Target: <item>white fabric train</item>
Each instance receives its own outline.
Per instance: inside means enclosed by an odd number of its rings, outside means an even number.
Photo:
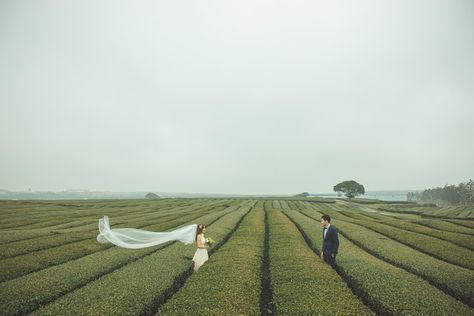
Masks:
[[[145,230],[130,228],[118,228],[110,229],[108,216],[105,216],[99,220],[99,233],[96,240],[100,243],[112,243],[120,247],[131,249],[136,249],[149,247],[171,241],[179,241],[185,244],[191,244],[195,242],[197,228],[197,224],[193,224],[185,226],[169,232],[154,232]]]

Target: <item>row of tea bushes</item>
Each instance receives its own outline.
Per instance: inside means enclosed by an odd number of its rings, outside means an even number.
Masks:
[[[38,238],[23,240],[0,245],[0,259],[9,258],[34,252],[43,250],[47,250],[51,248],[62,246],[72,243],[78,242],[92,238],[98,234],[98,218],[96,218],[96,223],[89,225],[87,229],[83,230],[68,232],[66,231],[62,233],[38,237]],[[136,225],[134,226],[150,224],[149,219],[145,219],[141,216],[142,222],[132,221],[131,220],[130,225]],[[161,214],[155,217],[161,218]],[[172,216],[176,218],[176,215]]]
[[[473,236],[474,234],[474,229],[459,225],[448,221],[448,220],[426,219],[420,219],[413,221],[416,223],[443,231],[447,231],[452,232],[469,235]]]
[[[384,206],[379,207],[380,210],[388,212],[407,213],[418,214],[423,217],[439,218],[452,219],[458,218],[463,219],[463,218],[470,219],[474,219],[474,207],[471,205],[445,206],[438,206],[434,205],[429,207],[414,206],[404,207],[398,205],[396,206],[382,205]]]
[[[421,315],[472,315],[472,309],[468,306],[441,291],[424,280],[402,269],[390,264],[371,255],[339,234],[340,246],[337,258],[338,271],[347,278],[352,285],[368,303],[377,314],[393,314],[398,315],[402,314]],[[322,234],[320,229],[314,229],[319,225],[318,221],[311,219],[307,216],[297,211],[291,210],[284,210],[304,235],[315,252],[320,253],[322,242]]]
[[[368,218],[373,221],[377,221],[393,227],[399,228],[405,230],[418,233],[437,238],[456,244],[459,246],[474,250],[474,236],[468,235],[447,231],[443,231],[415,223],[405,220],[394,219],[387,216],[382,215],[374,213],[363,213],[351,211],[342,211],[341,213],[346,216],[356,219],[365,220]]]
[[[66,213],[72,209],[78,209],[82,208],[86,209],[99,208],[104,206],[109,207],[114,207],[117,205],[122,205],[125,201],[129,206],[131,201],[139,201],[137,200],[116,200],[112,199],[102,200],[97,200],[92,200],[0,200],[0,215],[16,215],[20,213],[36,215],[40,215],[46,212],[61,214],[62,213]],[[163,202],[165,199],[156,201]]]
[[[76,232],[80,232],[97,229],[97,220],[104,215],[93,214],[89,214],[86,216],[81,216],[78,220],[77,216],[70,215],[61,220],[61,223],[57,224],[53,224],[52,217],[53,215],[43,218],[45,227],[37,228],[26,227],[22,224],[32,219],[26,218],[15,219],[17,225],[22,225],[17,229],[2,229],[2,235],[0,238],[2,244],[41,237],[65,232],[69,233]],[[130,221],[136,218],[141,218],[155,214],[149,210],[138,212],[120,209],[120,211],[114,210],[115,212],[106,211],[110,218],[114,219],[115,223]],[[165,211],[160,210],[160,214]]]
[[[54,214],[43,215],[43,221],[41,222],[44,227],[36,228],[25,226],[25,222],[31,221],[30,216],[22,216],[18,218],[11,219],[18,228],[14,228],[0,229],[3,233],[0,237],[0,244],[17,241],[25,239],[29,239],[55,233],[82,231],[89,230],[97,228],[97,220],[104,215],[108,215],[109,217],[114,219],[114,224],[127,224],[132,220],[149,216],[153,216],[156,214],[171,214],[184,211],[188,211],[192,209],[212,206],[213,203],[201,203],[195,202],[194,204],[186,203],[176,203],[176,205],[169,202],[160,206],[154,205],[151,207],[138,210],[126,208],[122,208],[118,209],[114,208],[102,208],[98,210],[81,210],[81,216],[70,214],[64,217],[59,224],[52,224],[51,220]],[[218,203],[221,205],[227,205],[227,203]]]
[[[183,287],[170,298],[158,311],[157,315],[260,315],[259,303],[261,279],[261,269],[265,230],[264,223],[264,214],[261,201],[259,201],[254,209],[244,219],[229,241],[213,255],[210,260],[201,267],[198,272],[192,274]]]
[[[0,258],[7,258],[29,253],[35,251],[43,250],[89,239],[97,235],[98,231],[98,223],[99,217],[96,217],[96,223],[88,226],[88,230],[83,230],[70,232],[67,230],[63,233],[36,238],[34,240],[30,239],[0,245]],[[179,211],[174,214],[169,214],[165,218],[161,212],[157,212],[149,214],[140,214],[138,217],[134,216],[127,221],[124,217],[118,218],[123,224],[114,225],[115,228],[123,226],[141,228],[153,230],[150,223],[163,220],[172,220],[179,216]],[[211,206],[207,205],[208,206],[199,206],[202,208],[196,210],[196,214],[202,212],[204,208],[208,208]],[[188,214],[190,210],[185,209],[180,213],[184,213]],[[117,218],[109,218],[115,222]]]
[[[64,222],[61,224],[53,225],[42,228],[36,229],[23,229],[20,227],[16,229],[1,229],[2,234],[0,236],[0,245],[19,241],[35,239],[36,238],[54,235],[59,233],[68,232],[85,231],[97,228],[97,224],[98,216],[89,216],[82,219]]]
[[[11,201],[0,201],[0,214],[2,218],[0,224],[5,224],[9,222],[14,223],[18,221],[23,221],[25,218],[38,220],[51,217],[76,218],[80,215],[83,216],[91,216],[95,217],[105,211],[109,214],[117,214],[121,212],[138,213],[172,207],[177,208],[181,206],[188,206],[205,202],[210,203],[213,201],[200,199],[171,199],[149,200],[135,200],[105,200],[75,201],[50,201],[45,204],[45,201],[17,201],[13,204],[7,203]],[[15,203],[21,206],[18,208],[14,208]]]
[[[108,215],[118,221],[130,221],[130,219],[137,218],[148,215],[152,216],[157,213],[161,213],[173,211],[187,210],[204,206],[208,207],[214,204],[226,205],[225,201],[200,201],[198,200],[193,203],[175,202],[169,201],[166,203],[155,204],[141,202],[140,207],[135,206],[129,202],[127,207],[115,208],[113,202],[111,206],[106,207],[87,209],[70,209],[63,215],[57,215],[56,212],[43,212],[39,220],[38,217],[40,211],[36,211],[36,215],[20,214],[13,216],[1,215],[7,217],[9,227],[4,227],[0,228],[1,232],[8,231],[9,237],[12,233],[29,231],[41,234],[53,230],[59,232],[64,229],[68,231],[68,228],[80,226],[82,222],[93,219],[96,220],[104,215]],[[3,235],[0,240],[4,242]],[[9,242],[14,241],[10,238]]]
[[[170,247],[170,243],[154,247],[134,250],[115,247],[102,251],[71,261],[14,279],[0,284],[0,308],[6,315],[23,314],[36,309],[41,305],[51,302],[67,293],[71,292],[107,275],[121,268],[126,265],[152,254],[157,254]],[[227,215],[239,212],[240,208],[245,208],[248,206],[233,206],[222,211],[206,215],[198,219],[199,222],[211,223]],[[187,246],[188,253],[192,247]],[[178,247],[174,243],[172,247]]]
[[[26,254],[35,251],[42,250],[70,243],[84,240],[92,237],[86,235],[82,232],[74,232],[76,233],[62,234],[57,234],[39,238],[32,240],[29,239],[11,243],[0,245],[0,257],[1,259],[13,257],[20,255]]]
[[[471,306],[474,306],[474,271],[439,260],[400,243],[359,225],[354,224],[341,220],[337,220],[335,225],[341,234],[357,245],[375,256],[415,274],[420,276],[434,285],[456,298]],[[314,212],[303,210],[302,213],[318,221],[321,216],[315,216]]]
[[[37,229],[39,230],[47,228],[51,226],[59,225],[70,222],[78,220],[90,218],[92,215],[85,212],[79,211],[74,212],[73,210],[70,210],[68,215],[57,215],[49,213],[46,213],[40,217],[36,216],[30,216],[25,215],[14,217],[9,218],[9,222],[0,225],[0,230],[17,229]]]
[[[4,223],[13,218],[21,218],[25,216],[33,218],[40,218],[44,216],[61,215],[67,215],[71,213],[71,211],[76,211],[87,212],[88,210],[100,208],[103,205],[100,200],[86,200],[75,202],[77,201],[65,200],[62,201],[58,200],[51,200],[47,201],[43,200],[15,200],[17,201],[0,200],[0,214],[3,218],[1,223]],[[106,207],[113,208],[118,200],[110,200]]]
[[[269,231],[271,286],[276,314],[287,315],[368,315],[373,314],[357,296],[353,294],[347,285],[332,268],[323,262],[308,246],[296,227],[279,211],[269,207],[268,213]]]
[[[474,229],[474,220],[454,220],[448,219],[450,220],[445,220],[451,223],[453,223],[457,225],[463,226],[465,227]]]
[[[388,225],[379,223],[354,221],[356,223],[369,228],[373,230],[389,237],[413,248],[426,253],[438,259],[470,269],[474,269],[474,252],[471,250],[443,240],[435,239],[431,237],[417,233],[411,232]]]
[[[88,255],[98,251],[104,250],[112,246],[111,244],[99,244],[95,237],[99,231],[96,229],[89,238],[79,242],[75,242],[27,254],[4,259],[0,261],[0,282],[8,280],[52,266],[56,265]],[[208,212],[189,212],[189,213],[160,217],[159,224],[155,224],[148,226],[144,226],[144,229],[152,231],[165,231],[181,225],[187,222],[199,218]],[[216,212],[223,210],[223,206],[209,211]],[[142,226],[148,224],[145,222],[137,222]]]
[[[124,266],[76,290],[61,297],[55,301],[33,312],[33,314],[45,315],[60,314],[68,310],[73,310],[77,314],[106,314],[127,315],[150,314],[166,296],[175,291],[176,287],[185,281],[192,270],[193,263],[191,260],[195,250],[194,246],[175,243],[174,244]],[[252,206],[244,206],[225,215],[207,227],[206,232],[216,240],[222,242],[226,236],[230,235],[239,222],[250,210]],[[202,219],[198,221],[209,224],[208,220]]]
[[[394,227],[375,221],[371,221],[357,220],[346,216],[337,211],[332,210],[329,208],[325,208],[326,212],[335,218],[358,224],[402,243],[422,252],[426,253],[436,258],[470,269],[474,269],[474,252],[471,250],[440,239],[413,232],[408,231]]]
[[[109,248],[110,244],[101,244],[92,238],[88,238],[79,242],[68,243],[60,246],[27,254],[4,259],[0,261],[0,282],[2,282],[16,278],[29,273],[37,271],[72,260]]]

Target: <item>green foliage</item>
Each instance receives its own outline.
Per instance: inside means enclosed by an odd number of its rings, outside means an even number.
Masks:
[[[43,306],[31,314],[36,315],[44,315],[59,314],[72,308],[76,314],[148,314],[153,311],[154,307],[180,284],[185,281],[191,272],[193,263],[191,259],[196,248],[182,243],[175,243],[170,246],[155,252],[106,274],[95,281],[91,282],[69,294],[61,297],[50,304]],[[251,206],[243,206],[237,210],[230,212],[210,225],[206,225],[206,232],[221,242],[225,241],[226,236],[232,233],[239,220],[250,211]],[[208,222],[209,218],[201,218],[199,222]]]
[[[145,196],[145,198],[150,199],[160,199],[160,196],[156,195],[158,194],[153,193],[149,192],[151,193],[147,193]]]
[[[357,196],[357,195],[361,195],[365,194],[365,190],[364,186],[360,184],[353,180],[348,180],[340,183],[334,186],[333,189],[336,192],[340,192],[344,193],[345,196],[349,198],[353,198]]]
[[[471,179],[465,183],[461,183],[458,185],[446,185],[443,187],[438,187],[430,189],[427,189],[418,194],[414,193],[410,198],[414,200],[426,201],[441,202],[449,203],[454,204],[474,204],[474,180]]]
[[[80,229],[54,229],[58,234],[43,236],[39,236],[39,238],[22,240],[15,242],[11,242],[7,244],[0,245],[0,258],[7,258],[25,254],[36,251],[43,250],[81,241],[85,241],[96,238],[97,232],[97,223],[99,216],[94,216],[94,223],[82,226]],[[200,208],[191,208],[187,207],[182,210],[178,208],[173,212],[167,211],[151,212],[149,211],[145,214],[133,214],[131,217],[130,214],[116,214],[121,216],[112,215],[114,227],[128,226],[151,230],[156,228],[149,223],[162,223],[176,219],[183,211],[188,216],[198,213],[202,215],[203,212],[209,211],[210,205],[204,205],[198,204]]]
[[[259,301],[264,231],[264,213],[260,201],[255,208],[247,215],[229,241],[213,255],[210,260],[201,267],[198,272],[192,274],[183,287],[168,301],[160,308],[157,314],[163,315],[260,315]]]
[[[474,306],[474,284],[472,281],[474,277],[474,271],[464,268],[439,260],[400,243],[385,236],[359,225],[338,219],[337,222],[337,227],[340,233],[357,245],[375,256],[424,278],[439,288],[443,290],[469,305]],[[313,212],[306,210],[301,212],[317,221],[318,216]]]
[[[351,284],[378,314],[391,314],[398,315],[402,314],[421,315],[473,315],[471,309],[454,298],[444,293],[424,280],[404,270],[390,264],[371,255],[344,237],[340,234],[340,248],[337,260],[339,271],[350,280]],[[321,252],[322,236],[321,231],[315,229],[319,224],[317,220],[312,220],[299,212],[292,210],[283,211],[297,224],[307,237],[315,251]],[[312,213],[316,218],[320,217],[320,213],[313,210]],[[338,228],[338,221],[334,221],[334,225]]]
[[[95,238],[97,229],[91,233],[90,237],[82,241],[69,243],[47,249],[9,258],[0,261],[0,281],[5,281],[29,273],[72,260],[100,251],[107,249],[113,246],[112,244],[99,244]],[[142,218],[141,221],[131,221],[128,225],[141,228],[152,231],[163,231],[177,227],[187,222],[198,218],[207,212],[199,211],[191,211],[175,214],[168,216],[162,214],[159,217],[147,220]],[[212,213],[224,209],[221,207],[216,209],[212,209]],[[150,221],[156,221],[154,224],[150,225]],[[89,233],[84,232],[83,235],[89,235]],[[96,222],[93,226],[97,226]]]
[[[292,197],[300,197],[305,198],[309,197],[309,193],[307,192],[302,192],[304,193],[297,194]]]
[[[396,219],[392,217],[382,215],[375,213],[368,213],[360,214],[360,212],[344,211],[339,212],[346,216],[356,219],[367,221],[374,221],[398,228],[434,237],[457,244],[459,246],[474,250],[474,236],[438,229],[433,228],[426,225],[419,225],[424,222],[415,223],[410,220]]]
[[[449,242],[407,230],[394,227],[380,222],[363,220],[352,219],[340,213],[340,210],[346,210],[346,206],[339,206],[341,209],[333,208],[331,209],[327,208],[326,212],[335,218],[355,223],[368,228],[415,249],[447,262],[471,269],[474,269],[474,262],[472,259],[474,255],[473,251]]]
[[[453,223],[446,220],[431,219],[427,219],[423,218],[424,219],[418,219],[414,221],[417,223],[443,231],[455,232],[461,234],[474,235],[474,230],[470,228]]]
[[[78,241],[89,239],[94,237],[92,233],[86,235],[83,231],[74,233],[54,235],[36,239],[33,241],[29,239],[8,244],[0,245],[0,258],[2,259],[20,255],[35,251],[54,247]]]
[[[384,205],[378,208],[380,210],[385,212],[389,212],[405,214],[412,214],[419,215],[423,217],[443,218],[448,219],[474,219],[474,205],[463,205],[449,206],[445,205],[441,206],[437,206],[434,204],[427,204],[423,205]]]
[[[83,257],[8,281],[2,283],[0,290],[0,309],[7,314],[22,314],[35,309],[62,296],[66,293],[70,292],[94,281],[134,262],[154,253],[159,249],[165,248],[168,244],[136,250],[125,249],[117,247],[113,247],[104,251],[100,251]],[[222,211],[208,214],[199,219],[199,221],[208,223],[214,221],[222,216],[231,212],[235,212],[236,207],[230,207]],[[193,248],[189,246],[180,245],[176,244],[168,248],[184,247],[181,255],[186,252],[191,253]]]
[[[0,259],[0,306],[3,315],[32,314],[154,314],[161,314],[258,315],[268,307],[276,307],[276,314],[284,315],[345,314],[370,314],[367,306],[380,315],[401,314],[434,315],[473,315],[474,280],[473,253],[474,221],[469,220],[473,210],[469,205],[440,206],[415,204],[383,203],[364,204],[311,198],[254,199],[180,199],[80,201],[0,201],[0,249],[3,255]],[[203,222],[207,224],[206,237],[211,237],[219,243],[209,250],[210,258],[197,273],[192,272],[194,247],[175,242],[134,251],[96,242],[97,219],[108,214],[113,227],[134,227],[160,231],[189,223]],[[322,242],[322,234],[319,223],[321,213],[330,214],[340,233],[340,243],[337,273],[318,258]],[[390,209],[391,213],[379,212],[380,207]]]
[[[469,220],[451,219],[446,221],[449,221],[451,223],[456,224],[456,225],[465,227],[474,229],[474,221],[470,220]]]
[[[295,227],[281,212],[272,208],[268,212],[270,231],[270,265],[273,300],[277,314],[290,315],[370,315],[371,313],[351,291],[334,270],[313,253]]]

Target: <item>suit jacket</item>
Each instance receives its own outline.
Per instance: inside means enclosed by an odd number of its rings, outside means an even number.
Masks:
[[[332,225],[331,224],[326,234],[326,238],[324,238],[324,228],[323,231],[323,253],[328,254],[337,254],[339,245],[338,233],[336,228]]]

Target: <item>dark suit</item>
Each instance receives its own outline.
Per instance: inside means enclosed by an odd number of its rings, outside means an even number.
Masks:
[[[336,256],[338,251],[339,244],[338,233],[336,228],[332,225],[330,225],[329,228],[326,233],[326,237],[324,239],[324,230],[326,229],[323,229],[323,249],[324,261],[330,265],[334,268],[336,264],[335,259]]]

